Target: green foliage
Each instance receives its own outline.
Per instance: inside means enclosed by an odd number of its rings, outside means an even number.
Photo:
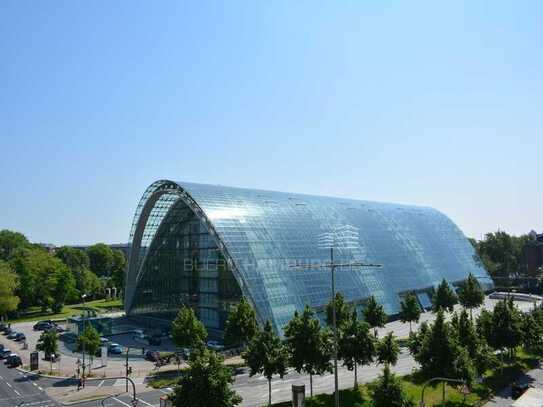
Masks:
[[[414,401],[408,397],[402,385],[401,380],[391,373],[387,364],[384,369],[382,374],[373,388],[373,393],[372,397],[373,403],[373,407],[415,407]]]
[[[488,271],[492,277],[499,280],[500,285],[506,285],[514,277],[525,273],[525,269],[523,266],[523,248],[529,239],[528,235],[523,235],[519,237],[509,235],[505,232],[499,231],[494,233],[488,233],[482,241],[477,242],[475,246],[478,257],[480,261]]]
[[[196,316],[192,308],[182,306],[180,309],[176,318],[172,323],[172,338],[177,347],[184,347],[192,349],[201,349],[205,347],[205,341],[207,337],[207,331],[201,321]]]
[[[370,334],[370,328],[367,323],[358,320],[356,311],[353,310],[349,321],[345,325],[344,332],[339,341],[339,358],[343,361],[343,365],[350,370],[355,370],[355,388],[357,384],[357,365],[366,365],[372,363],[376,353],[376,341],[373,335]]]
[[[413,292],[410,292],[401,303],[401,307],[400,318],[402,322],[409,322],[410,328],[410,333],[412,330],[412,322],[418,322],[422,311],[416,296]]]
[[[378,343],[377,348],[377,359],[380,364],[390,365],[394,365],[397,363],[399,352],[399,346],[391,331]]]
[[[215,352],[203,349],[201,351],[194,354],[189,362],[190,368],[184,376],[179,380],[179,385],[175,387],[173,395],[171,398],[174,406],[179,407],[230,407],[238,405],[242,400],[230,386],[234,381],[231,370],[223,364],[223,358]]]
[[[80,352],[84,352],[90,356],[91,361],[93,360],[94,356],[100,347],[100,336],[97,330],[93,326],[89,324],[85,328],[82,334],[77,338],[76,345],[76,351]]]
[[[517,309],[512,300],[506,299],[497,303],[492,314],[492,332],[489,344],[496,349],[508,349],[512,352],[514,348],[521,344],[523,337],[523,323],[522,316],[519,310]]]
[[[337,292],[334,299],[334,302],[330,301],[326,306],[326,322],[329,327],[333,327],[333,303],[335,303],[336,313],[336,326],[340,334],[340,336],[346,324],[349,323],[352,311],[352,306],[345,302],[343,295],[339,292]]]
[[[452,312],[454,308],[454,305],[458,303],[458,298],[445,279],[443,279],[436,290],[432,299],[432,308],[433,312],[437,312],[441,310]]]
[[[112,267],[114,263],[114,255],[112,249],[108,246],[102,243],[98,243],[87,248],[87,253],[89,258],[91,271],[95,273],[98,277],[107,276],[111,276]]]
[[[77,291],[75,287],[76,284],[73,275],[67,267],[60,268],[56,273],[53,284],[52,295],[53,302],[52,303],[52,310],[55,314],[61,312],[63,307],[67,301],[74,302],[77,298]]]
[[[6,262],[0,259],[0,316],[4,316],[9,312],[16,310],[19,303],[19,298],[15,294],[19,284],[17,276],[11,269],[10,265]]]
[[[111,279],[113,286],[120,290],[124,289],[125,281],[125,273],[127,266],[127,261],[125,256],[123,252],[117,249],[112,250],[113,255],[112,260],[111,275]]]
[[[484,300],[484,292],[481,287],[477,279],[470,273],[466,281],[460,288],[458,296],[458,300],[463,307],[471,310],[479,307],[483,304]]]
[[[260,373],[268,379],[269,389],[269,404],[271,404],[271,380],[273,376],[277,374],[282,378],[286,372],[288,359],[286,350],[281,342],[280,338],[275,334],[269,321],[267,321],[263,330],[258,332],[251,341],[246,352],[242,355],[250,369],[250,376]]]
[[[368,299],[363,312],[364,319],[374,330],[375,336],[377,336],[377,328],[385,325],[387,318],[386,314],[382,305],[378,303],[373,295]]]
[[[27,239],[23,234],[16,232],[8,230],[0,230],[0,260],[9,261],[16,250],[29,247],[30,245]]]
[[[40,336],[36,345],[36,349],[43,352],[49,356],[53,354],[58,354],[58,334],[54,331],[44,331]],[[53,358],[49,357],[51,368],[50,370],[52,371],[52,359]]]
[[[232,346],[245,344],[252,340],[256,334],[258,329],[255,312],[246,299],[243,296],[240,301],[229,314],[225,326],[225,335],[224,339],[226,344]]]
[[[296,311],[293,317],[286,326],[284,331],[285,341],[289,354],[289,364],[298,372],[307,372],[310,376],[310,389],[312,395],[312,376],[315,374],[321,374],[327,371],[331,373],[332,369],[330,361],[332,354],[328,333],[322,330],[319,320],[315,318],[312,310],[307,305],[301,315]]]
[[[89,287],[88,278],[88,273],[90,273],[90,261],[86,251],[66,246],[56,249],[55,256],[58,258],[69,268],[74,278],[77,292],[77,297],[80,298],[80,295],[84,294],[91,295],[93,290]]]

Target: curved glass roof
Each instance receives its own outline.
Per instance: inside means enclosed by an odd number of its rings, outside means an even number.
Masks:
[[[319,309],[330,301],[331,293],[329,268],[292,267],[293,264],[325,264],[330,261],[330,249],[320,246],[322,234],[346,225],[358,230],[358,240],[347,244],[342,241],[337,242],[334,252],[335,260],[345,263],[357,262],[382,264],[382,268],[348,267],[337,268],[335,274],[336,290],[344,295],[348,301],[357,302],[373,295],[383,304],[388,314],[399,313],[400,294],[410,290],[424,290],[436,285],[444,278],[453,283],[462,281],[471,273],[481,279],[481,285],[489,285],[488,274],[475,259],[474,249],[456,225],[442,213],[432,208],[248,189],[162,180],[154,183],[147,189],[138,206],[131,231],[132,250],[127,277],[125,305],[129,314],[146,254],[162,221],[174,203],[181,199],[204,221],[225,257],[244,295],[252,302],[260,321],[270,320],[279,333],[291,318],[295,310],[301,310],[306,305]]]

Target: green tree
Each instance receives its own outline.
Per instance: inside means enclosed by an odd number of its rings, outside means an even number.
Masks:
[[[449,323],[445,321],[443,310],[440,309],[433,324],[429,328],[423,339],[418,353],[414,355],[415,360],[421,365],[421,370],[430,377],[435,376],[442,376],[446,377],[455,371],[455,362],[459,354],[459,347],[456,333]]]
[[[94,357],[100,347],[100,336],[98,332],[92,325],[88,324],[85,328],[82,334],[78,336],[76,343],[76,351],[80,352],[84,352],[89,355],[90,360],[89,371],[91,369]]]
[[[520,311],[517,309],[512,300],[505,300],[497,302],[492,314],[492,334],[489,343],[493,348],[502,350],[507,348],[511,357],[513,357],[515,348],[521,344],[523,337],[523,320]]]
[[[207,331],[203,324],[196,316],[192,308],[182,306],[180,309],[176,318],[172,323],[172,338],[177,347],[183,347],[200,350],[205,347],[205,341],[207,337]]]
[[[401,380],[391,373],[388,365],[386,365],[381,376],[379,378],[373,389],[372,397],[373,407],[415,407],[415,404],[413,400],[409,398],[402,385]]]
[[[543,328],[535,316],[530,314],[524,314],[523,317],[523,339],[522,341],[525,348],[529,351],[533,353],[539,354],[543,353]]]
[[[77,291],[75,287],[75,280],[72,274],[69,269],[65,266],[57,271],[54,279],[54,284],[52,292],[52,311],[55,313],[60,313],[69,298],[72,302],[77,296]]]
[[[90,272],[90,261],[86,251],[66,246],[58,248],[55,252],[55,256],[61,260],[70,270],[75,280],[75,285],[78,292],[78,297],[82,294],[90,295],[91,293],[87,282],[86,273]]]
[[[357,373],[357,365],[363,366],[372,363],[376,353],[376,341],[374,337],[370,332],[370,328],[367,323],[358,320],[356,310],[352,310],[350,319],[345,326],[344,333],[339,340],[339,356],[343,361],[343,365],[350,370],[354,370],[354,388],[358,388]]]
[[[1,259],[0,261],[0,282],[1,280],[0,289],[0,316],[5,316],[9,312],[16,310],[19,303],[19,298],[15,294],[19,284],[17,276],[11,269],[9,264]]]
[[[112,259],[111,276],[112,284],[117,288],[119,292],[124,289],[125,281],[125,273],[127,266],[127,262],[126,258],[124,254],[121,250],[116,249],[112,251],[113,255]]]
[[[408,342],[408,347],[410,354],[414,356],[418,354],[422,350],[422,345],[426,336],[430,330],[428,323],[424,320],[417,331],[410,332]]]
[[[439,285],[432,299],[432,311],[437,312],[440,310],[452,312],[454,308],[454,305],[458,303],[458,298],[445,279],[444,278]]]
[[[284,331],[285,341],[289,354],[289,363],[298,373],[305,372],[310,375],[310,390],[311,398],[313,395],[313,375],[332,371],[332,367],[330,361],[332,354],[332,349],[330,345],[330,334],[322,330],[319,320],[315,318],[312,310],[307,305],[301,315],[296,311],[293,317],[286,326]]]
[[[232,407],[241,403],[242,399],[235,391],[231,389],[231,385],[234,381],[231,369],[223,364],[223,358],[215,352],[203,348],[202,351],[194,353],[191,357],[189,363],[190,369],[188,369],[186,374],[182,376],[171,397],[173,406],[178,407]]]
[[[27,239],[23,234],[16,232],[8,230],[0,230],[0,260],[8,261],[17,249],[30,247],[30,245]]]
[[[387,316],[382,305],[378,303],[373,294],[368,300],[365,307],[363,311],[364,320],[374,329],[374,334],[377,338],[377,327],[384,327],[387,319]]]
[[[458,296],[459,301],[462,306],[470,311],[470,317],[473,319],[472,310],[479,307],[483,304],[484,300],[484,292],[481,287],[477,279],[470,273],[466,281],[460,288]]]
[[[458,330],[458,335],[457,335],[459,343],[468,353],[468,355],[478,373],[482,375],[487,370],[495,365],[496,359],[493,353],[489,347],[484,337],[478,334],[476,327],[471,318],[464,309],[461,313],[457,323],[456,329]]]
[[[286,350],[281,342],[280,338],[275,334],[269,321],[267,321],[263,330],[258,332],[251,341],[243,357],[250,369],[250,377],[261,372],[268,381],[268,386],[269,392],[268,405],[271,405],[271,382],[273,375],[279,375],[282,379],[287,369],[288,356]]]
[[[394,365],[397,363],[399,352],[399,346],[391,331],[377,344],[377,359],[380,364],[390,365]]]
[[[340,337],[345,325],[349,323],[352,311],[352,307],[346,302],[343,296],[340,292],[337,292],[334,299],[336,311],[336,324]],[[331,300],[326,307],[326,322],[329,327],[333,327],[333,303]]]
[[[114,255],[112,249],[108,246],[102,243],[98,243],[87,248],[87,253],[89,258],[91,271],[95,273],[99,277],[107,276],[111,275],[112,268],[114,260]]]
[[[250,341],[251,341],[258,331],[258,326],[255,312],[246,299],[243,296],[240,301],[232,310],[229,314],[225,326],[225,335],[224,339],[226,344],[230,346],[237,346],[241,345],[245,346]]]
[[[420,318],[422,311],[416,296],[413,292],[410,292],[401,303],[401,307],[400,318],[403,323],[409,322],[409,326],[410,334],[412,331],[412,322],[418,322]]]
[[[48,331],[44,331],[40,336],[36,345],[36,349],[45,353],[46,357],[50,362],[50,370],[52,373],[53,359],[52,355],[58,353],[58,334],[53,330]]]

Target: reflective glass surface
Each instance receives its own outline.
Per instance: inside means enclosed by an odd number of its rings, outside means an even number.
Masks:
[[[130,315],[146,309],[155,312],[171,312],[189,291],[179,282],[185,278],[176,260],[172,262],[172,252],[158,249],[160,241],[171,245],[193,240],[181,234],[181,224],[196,223],[205,240],[198,250],[200,259],[221,255],[225,261],[225,268],[237,282],[241,293],[248,298],[255,308],[260,321],[270,320],[280,334],[295,310],[301,310],[306,304],[320,310],[331,298],[330,249],[319,246],[320,236],[340,226],[349,225],[358,229],[359,238],[355,244],[336,243],[334,250],[334,260],[347,266],[337,268],[335,274],[336,290],[342,293],[348,301],[359,303],[373,294],[383,304],[388,314],[399,312],[400,296],[411,289],[421,293],[428,292],[444,278],[454,285],[460,282],[471,272],[484,285],[490,281],[486,272],[475,260],[473,248],[460,230],[445,215],[431,208],[208,185],[157,180],[145,193],[137,209],[131,234],[132,250],[126,288],[126,309]],[[201,313],[220,329],[222,316],[216,319],[212,309],[220,311],[232,299],[229,295],[201,299],[206,304],[219,304],[215,307],[200,305]],[[155,302],[145,300],[144,292],[158,280],[167,281],[168,290],[155,293]],[[198,294],[215,288],[205,288],[216,276],[198,277]],[[349,266],[351,262],[382,264],[381,268]],[[170,256],[167,268],[156,259]],[[173,258],[184,256],[178,250]]]

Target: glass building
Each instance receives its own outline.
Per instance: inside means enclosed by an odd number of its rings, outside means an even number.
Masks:
[[[130,234],[131,247],[125,295],[125,308],[129,316],[172,320],[182,304],[192,307],[211,333],[220,336],[230,308],[243,296],[253,305],[260,323],[270,319],[279,335],[296,310],[302,310],[307,304],[320,313],[331,298],[330,269],[326,267],[330,260],[330,250],[320,245],[322,235],[346,225],[358,230],[358,240],[345,244],[340,240],[335,243],[334,258],[341,263],[357,262],[379,264],[381,268],[347,266],[335,270],[336,290],[355,306],[363,307],[365,300],[372,294],[383,304],[388,315],[399,313],[401,297],[410,291],[416,291],[421,305],[428,306],[432,289],[444,278],[457,287],[471,272],[486,287],[492,281],[476,259],[474,249],[456,225],[443,214],[432,208],[218,186],[161,180],[148,187],[138,205]]]

